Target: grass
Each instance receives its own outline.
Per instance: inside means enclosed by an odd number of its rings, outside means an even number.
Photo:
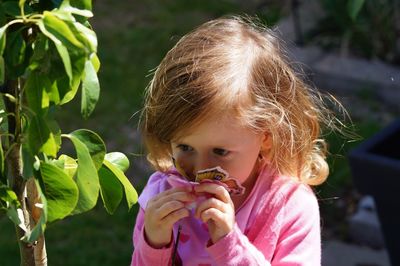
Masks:
[[[63,220],[48,225],[46,231],[46,243],[49,265],[118,265],[129,265],[132,251],[132,235],[134,223],[138,205],[136,205],[128,212],[126,206],[120,206],[112,216],[108,215],[103,207],[100,204],[91,211],[77,216],[67,218]],[[0,216],[0,226],[1,230],[0,245],[0,265],[5,266],[19,265],[19,251],[12,222],[6,216]]]

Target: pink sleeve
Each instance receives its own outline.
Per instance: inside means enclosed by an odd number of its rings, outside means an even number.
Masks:
[[[134,251],[132,257],[131,266],[136,265],[142,266],[149,265],[168,265],[170,261],[172,252],[172,245],[166,248],[156,249],[150,246],[146,241],[144,235],[144,211],[141,207],[137,216],[134,230],[133,239]]]
[[[232,265],[263,265],[267,266],[272,265],[266,259],[263,254],[256,248],[240,230],[236,224],[234,230],[219,241],[213,245],[207,248],[207,250],[212,258],[213,258],[218,265],[225,265],[223,266]]]

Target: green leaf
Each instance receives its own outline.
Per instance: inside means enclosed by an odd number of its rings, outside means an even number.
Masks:
[[[61,42],[61,40],[48,30],[44,24],[43,20],[38,20],[37,24],[42,33],[46,36],[51,40],[52,40],[61,59],[63,63],[65,71],[68,77],[69,83],[68,81],[68,86],[72,85],[73,80],[73,76],[71,60],[70,55],[67,48],[65,43]]]
[[[85,69],[84,76],[82,82],[82,90],[81,113],[84,118],[87,119],[93,111],[99,98],[100,92],[99,80],[98,79],[97,74],[91,60],[87,60],[85,64]]]
[[[105,155],[105,160],[106,160],[111,163],[123,172],[126,172],[128,170],[129,166],[129,160],[126,156],[126,155],[120,152],[110,152]]]
[[[20,208],[16,208],[15,205],[10,205],[7,210],[7,215],[11,221],[13,221],[14,224],[18,226],[26,232],[28,231],[24,222],[24,218],[22,209]]]
[[[4,59],[2,55],[0,55],[0,85],[4,84],[5,76],[5,68]]]
[[[51,106],[46,117],[46,122],[50,130],[50,132],[52,132],[54,140],[57,146],[57,153],[60,148],[61,144],[61,130],[58,123],[57,123],[55,115],[54,106],[53,107]],[[52,156],[53,158],[55,157],[53,156]]]
[[[58,90],[58,95],[60,100],[60,104],[63,104],[73,99],[78,89],[82,75],[84,74],[85,62],[88,55],[89,47],[87,47],[78,39],[82,37],[73,25],[71,21],[64,21],[58,18],[56,15],[46,11],[43,19],[37,23],[42,32],[53,41],[62,60],[68,78],[64,78],[62,77],[57,79],[56,86]]]
[[[7,216],[8,216],[11,221],[22,229],[23,229],[26,233],[27,229],[23,221],[24,221],[23,216],[22,210],[19,202],[15,193],[12,189],[7,186],[3,185],[0,185],[0,205],[1,209],[6,209]]]
[[[78,48],[84,48],[83,44],[78,40],[70,28],[67,23],[60,19],[49,11],[45,11],[43,14],[43,24],[47,31],[48,32],[52,34],[56,38],[65,46],[73,48],[73,47]]]
[[[78,8],[88,10],[92,10],[92,0],[70,0],[71,5]]]
[[[74,177],[77,171],[78,165],[75,159],[66,155],[61,155],[58,160],[62,161],[64,164],[64,172],[69,176],[72,178]]]
[[[110,162],[106,160],[104,160],[103,164],[117,177],[123,186],[124,187],[125,195],[129,209],[137,202],[138,196],[137,192],[136,191],[128,179],[120,169],[115,166]]]
[[[46,198],[47,202],[47,217],[49,222],[64,218],[72,212],[75,208],[77,204],[78,200],[78,188],[73,179],[68,176],[64,171],[54,165],[45,162],[41,162],[40,167],[41,178],[42,178],[44,189],[44,194]]]
[[[32,71],[39,69],[43,73],[48,73],[50,69],[51,61],[51,53],[49,50],[49,39],[47,36],[40,32],[38,32],[34,41],[32,45],[33,47],[33,53],[31,58],[30,59],[29,69]]]
[[[2,183],[6,184],[7,182],[7,177],[5,173],[5,163],[4,165],[5,160],[4,155],[2,142],[2,138],[0,136],[0,184]]]
[[[118,178],[114,174],[114,173],[104,166],[99,169],[100,190],[102,199],[105,207],[108,213],[113,214],[116,209],[120,203],[122,199],[123,195],[122,187],[120,182]]]
[[[72,136],[80,140],[87,148],[90,154],[92,160],[97,170],[100,168],[103,162],[106,152],[106,148],[104,142],[100,137],[99,135],[94,132],[90,130],[84,129],[78,129],[68,135]]]
[[[7,50],[5,54],[5,61],[12,66],[16,66],[21,64],[23,63],[25,59],[25,55],[26,45],[24,40],[22,36],[22,29],[17,31],[9,33],[8,36],[8,40],[6,44],[6,48]]]
[[[67,12],[57,9],[58,10],[53,10],[52,13],[53,14],[59,18],[60,19],[67,23],[71,21],[76,21],[75,17],[71,14],[72,13]]]
[[[93,17],[93,13],[89,10],[81,9],[74,7],[71,6],[68,0],[64,0],[61,5],[59,9],[66,12],[78,15],[85,17]]]
[[[98,45],[97,41],[97,37],[94,31],[90,29],[82,24],[78,22],[74,22],[73,25],[77,31],[77,37],[88,46],[90,47],[90,51],[95,53],[96,51],[97,53],[97,45]]]
[[[70,81],[71,83],[73,78],[71,61],[69,53],[67,48],[61,43],[55,43],[56,48],[63,62],[65,69],[67,75]]]
[[[47,91],[51,91],[51,85],[50,81],[47,76],[42,75],[37,72],[31,72],[26,81],[24,86],[24,90],[27,98],[29,108],[35,112],[36,114],[41,115],[45,114],[49,105],[50,100]]]
[[[84,73],[85,63],[88,57],[84,54],[76,52],[71,52],[70,55],[72,67],[72,72],[73,76],[72,81],[66,77],[57,79],[57,86],[61,100],[60,104],[64,104],[68,102],[74,98],[78,90],[83,73]]]
[[[78,161],[78,165],[76,178],[76,182],[78,186],[79,190],[79,198],[78,203],[73,213],[74,214],[85,212],[93,208],[96,204],[100,187],[99,182],[97,171],[94,161],[93,160],[89,151],[97,144],[92,144],[86,139],[82,142],[82,136],[91,136],[91,134],[87,134],[84,130],[80,130],[67,135],[62,135],[68,138],[72,141],[77,153]],[[89,143],[89,147],[87,147],[86,143]]]
[[[74,76],[71,81],[68,77],[64,77],[57,79],[56,84],[56,86],[58,90],[60,98],[60,104],[62,105],[71,101],[75,96],[78,90],[81,81],[80,77],[76,77]]]
[[[100,65],[100,61],[97,55],[98,54],[93,53],[91,56],[91,60],[97,74],[98,70],[99,72]]]
[[[8,26],[9,25],[6,25],[0,28],[0,55],[2,55],[3,54],[6,43],[6,30]]]
[[[56,44],[62,44],[62,42],[54,35],[49,31],[47,29],[44,24],[43,20],[38,20],[36,23],[40,30],[43,34],[44,35],[50,39]]]
[[[46,86],[47,94],[49,98],[50,102],[52,102],[56,105],[59,105],[60,103],[60,98],[58,89],[56,85],[56,83],[54,83],[49,87]],[[46,80],[47,78],[50,82],[50,78],[49,80],[46,76]]]
[[[347,5],[347,11],[352,20],[355,21],[364,4],[365,0],[348,0]]]
[[[78,41],[81,42],[85,49],[83,49],[85,56],[97,51],[97,38],[95,32],[85,24],[91,25],[89,23],[83,24],[80,22],[75,20],[75,18],[72,14],[67,12],[63,10],[57,10],[52,12],[55,16],[63,21],[69,28]],[[72,50],[70,46],[67,47]]]
[[[50,122],[45,120],[45,118],[39,115],[34,115],[31,119],[28,130],[28,140],[29,146],[31,150],[31,153],[35,155],[41,152],[45,153],[45,154],[54,158],[59,150],[59,143],[57,140],[57,138],[60,133],[59,128],[54,128],[49,126]]]
[[[13,31],[7,33],[7,40],[5,49],[3,53],[5,67],[7,70],[7,79],[16,79],[23,75],[24,75],[29,64],[29,60],[33,51],[31,45],[27,45],[23,37],[26,28],[27,27],[23,26],[17,30]]]
[[[0,183],[0,200],[8,204],[5,205],[9,205],[11,204],[15,206],[16,208],[20,208],[20,204],[14,191],[9,187],[5,185]]]
[[[46,227],[47,217],[47,212],[48,206],[46,198],[42,191],[38,181],[35,178],[35,182],[41,202],[41,208],[42,210],[41,215],[37,223],[31,231],[27,231],[22,239],[24,241],[30,243],[34,243],[44,232]]]

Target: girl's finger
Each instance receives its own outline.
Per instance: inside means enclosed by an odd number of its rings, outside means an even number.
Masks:
[[[191,202],[195,200],[195,196],[193,194],[186,191],[176,191],[178,192],[170,193],[166,194],[161,197],[154,198],[150,200],[148,204],[150,204],[152,209],[158,209],[162,206],[167,202],[173,201],[177,201],[184,202],[184,203]]]
[[[203,183],[194,187],[195,192],[198,193],[208,193],[213,195],[218,199],[224,202],[224,203],[228,203],[231,202],[231,199],[229,194],[227,190],[222,186],[217,184],[211,183]]]
[[[181,187],[177,188],[174,188],[164,191],[153,197],[154,202],[155,201],[159,201],[158,200],[172,194],[179,192],[191,192],[191,189],[190,189],[186,187]]]
[[[215,198],[210,198],[206,200],[200,203],[200,204],[196,209],[195,213],[195,217],[199,218],[202,212],[207,209],[214,208],[220,210],[221,212],[225,212],[227,211],[226,208],[227,208],[226,203],[223,202]]]
[[[172,227],[177,221],[181,219],[189,216],[190,214],[189,210],[185,209],[187,208],[182,208],[171,213],[165,217],[162,221],[163,223],[169,227]]]
[[[171,194],[159,199],[157,203],[158,205],[162,205],[170,201],[179,201],[185,203],[191,202],[195,200],[196,198],[193,194],[186,192],[178,192]]]
[[[163,219],[172,213],[181,209],[185,209],[185,204],[179,201],[171,201],[167,202],[159,208],[155,210],[156,219],[161,220]]]
[[[226,215],[224,215],[224,213],[219,210],[214,208],[211,208],[206,210],[201,213],[200,218],[204,223],[208,222],[209,220],[213,220],[217,225],[221,225],[226,223]]]

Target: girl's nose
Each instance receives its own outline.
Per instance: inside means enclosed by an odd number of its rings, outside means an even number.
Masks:
[[[212,160],[207,156],[201,157],[199,156],[196,161],[194,168],[194,170],[193,174],[196,175],[198,171],[214,167],[215,166]]]
[[[197,154],[189,157],[186,156],[176,155],[175,159],[176,159],[175,163],[178,170],[179,171],[184,175],[191,181],[195,181],[195,178],[198,171],[210,168],[217,166],[209,156]]]

